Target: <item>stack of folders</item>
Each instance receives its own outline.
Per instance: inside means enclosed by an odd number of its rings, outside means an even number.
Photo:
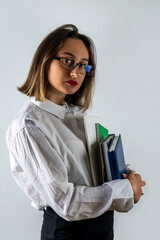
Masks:
[[[121,135],[115,136],[115,134],[109,134],[109,131],[98,122],[100,122],[98,118],[99,117],[90,116],[86,116],[84,121],[86,134],[88,152],[90,153],[89,156],[90,163],[92,176],[93,178],[94,185],[97,186],[107,181],[110,181],[118,179],[122,179],[122,174],[127,173],[127,169],[126,168],[124,155]],[[94,151],[94,154],[90,154]]]
[[[110,181],[118,179],[122,179],[122,174],[127,173],[123,149],[121,134],[117,136],[114,135],[116,134],[109,134],[106,138],[106,131],[109,131],[101,125],[102,124],[96,123],[96,131],[97,141],[99,145],[99,151],[101,166],[101,172],[100,174],[102,183],[108,181]]]

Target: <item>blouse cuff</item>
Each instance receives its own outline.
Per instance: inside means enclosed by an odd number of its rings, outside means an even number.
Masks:
[[[110,210],[115,210],[118,212],[127,212],[131,209],[133,208],[134,204],[134,197],[132,188],[130,183],[128,179],[123,179],[121,180],[116,180],[109,182],[105,183],[108,185],[112,188],[112,203],[109,209]]]

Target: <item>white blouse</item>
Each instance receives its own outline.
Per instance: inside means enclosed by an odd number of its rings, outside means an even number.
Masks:
[[[30,198],[33,206],[41,210],[47,206],[49,206],[63,218],[69,221],[98,217],[106,211],[112,209],[121,212],[129,211],[134,206],[133,192],[130,183],[127,179],[113,181],[104,183],[103,186],[93,187],[87,151],[86,148],[86,142],[83,119],[84,115],[77,107],[68,106],[66,102],[64,106],[57,105],[50,101],[40,102],[32,98],[30,102],[22,109],[15,120],[10,125],[6,135],[7,143],[10,154],[11,171],[16,182]]]

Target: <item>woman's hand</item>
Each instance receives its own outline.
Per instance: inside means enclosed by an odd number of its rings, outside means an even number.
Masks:
[[[146,185],[145,181],[142,181],[142,179],[140,175],[139,174],[135,174],[134,171],[131,170],[128,175],[124,176],[124,178],[126,178],[130,181],[134,195],[134,203],[136,203],[141,199],[139,198],[143,195],[142,191],[142,187]]]

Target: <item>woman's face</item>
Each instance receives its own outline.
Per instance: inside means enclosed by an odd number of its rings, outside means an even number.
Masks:
[[[74,94],[81,86],[84,80],[85,76],[79,72],[79,67],[77,64],[74,69],[70,70],[64,68],[60,66],[59,60],[54,59],[51,63],[48,74],[48,78],[49,84],[47,90],[46,98],[47,98],[57,104],[63,104],[65,98],[67,94]],[[88,64],[89,58],[89,54],[87,49],[85,45],[82,41],[78,39],[68,38],[64,43],[63,47],[58,51],[56,57],[61,57],[73,60],[77,63]]]

